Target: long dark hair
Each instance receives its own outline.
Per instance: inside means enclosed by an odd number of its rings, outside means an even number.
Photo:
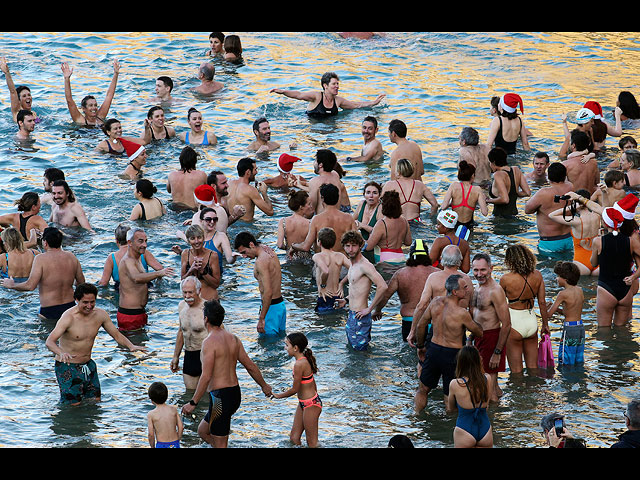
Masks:
[[[297,346],[300,352],[304,355],[308,362],[314,374],[318,371],[317,367],[316,360],[311,349],[307,347],[308,341],[306,337],[303,333],[298,332],[294,332],[287,335],[286,338],[288,339],[292,346]]]
[[[474,405],[488,401],[488,386],[479,352],[475,346],[465,346],[458,351],[456,358],[457,364],[455,374],[457,378],[467,377],[467,386],[469,390],[472,401]]]

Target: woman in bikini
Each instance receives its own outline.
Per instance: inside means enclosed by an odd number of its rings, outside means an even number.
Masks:
[[[456,230],[464,239],[468,240],[469,235],[472,231],[475,224],[474,219],[474,213],[477,206],[480,206],[480,210],[483,216],[488,216],[488,208],[484,193],[481,187],[473,184],[475,177],[475,166],[463,160],[458,163],[458,173],[457,175],[459,182],[452,183],[445,194],[441,208],[443,211],[450,207],[458,216]]]
[[[406,259],[402,247],[404,245],[410,246],[412,242],[411,230],[408,222],[402,214],[402,208],[398,192],[392,191],[386,191],[381,198],[381,209],[382,217],[377,222],[365,246],[365,251],[372,251],[377,245],[380,249],[380,258],[378,263],[386,263],[392,265],[404,265]]]
[[[13,278],[14,282],[19,283],[25,282],[29,277],[34,258],[39,253],[37,250],[25,248],[22,236],[18,230],[13,227],[9,227],[1,232],[0,236],[6,251],[5,255],[0,255],[0,276],[4,278]]]
[[[486,145],[490,149],[494,147],[501,147],[510,155],[515,154],[517,141],[520,137],[523,150],[529,151],[530,149],[528,142],[527,133],[523,120],[519,116],[517,112],[518,105],[523,114],[523,104],[520,96],[513,93],[509,93],[500,98],[497,108],[497,114],[490,123],[489,131]]]
[[[31,248],[37,246],[37,232],[43,232],[48,226],[47,222],[39,214],[41,206],[39,195],[35,192],[27,192],[18,200],[13,202],[17,205],[18,213],[6,214],[0,216],[0,225],[5,226],[11,225],[18,230],[22,235],[25,242],[25,248]]]
[[[399,159],[396,165],[396,179],[386,182],[382,190],[382,194],[389,191],[395,191],[400,195],[402,212],[403,217],[409,222],[416,223],[420,223],[420,206],[422,199],[427,200],[431,206],[430,215],[434,215],[438,211],[439,205],[431,190],[421,181],[412,178],[414,170],[413,165],[407,159]]]
[[[308,447],[318,447],[318,425],[319,417],[322,411],[322,402],[317,392],[317,388],[314,376],[318,371],[315,358],[312,351],[308,346],[308,341],[305,335],[296,331],[286,336],[285,341],[285,350],[289,356],[295,358],[295,363],[293,369],[293,386],[280,394],[273,394],[273,398],[279,399],[288,397],[297,394],[298,402],[290,435],[290,441],[296,445],[301,445],[301,436],[304,431]]]
[[[132,210],[129,220],[150,220],[161,216],[165,214],[166,210],[160,199],[153,196],[157,191],[157,189],[152,182],[146,179],[141,179],[136,182],[134,190],[134,196],[139,202]]]
[[[382,186],[375,181],[371,181],[364,186],[363,193],[364,199],[360,201],[353,215],[357,226],[363,238],[367,241],[377,221],[380,210],[380,198],[382,191]],[[363,254],[370,262],[375,264],[379,259],[379,251],[375,252],[363,252]]]
[[[287,261],[311,261],[312,253],[308,251],[302,251],[294,250],[291,245],[304,242],[309,230],[310,219],[314,213],[314,209],[307,192],[303,190],[290,192],[288,196],[288,206],[294,213],[287,217],[280,219],[277,229],[277,247],[287,251]]]
[[[179,138],[184,142],[188,144],[199,145],[217,145],[217,137],[211,132],[202,129],[203,121],[202,114],[193,107],[188,110],[187,120],[191,131],[189,131],[179,134]]]
[[[545,296],[545,286],[541,272],[536,269],[537,259],[530,249],[520,243],[507,248],[505,258],[505,265],[511,271],[500,278],[500,285],[504,291],[508,301],[512,327],[506,345],[506,353],[511,373],[522,373],[523,369],[522,358],[529,372],[537,368],[538,354],[538,324],[536,315],[533,309],[536,298],[537,299],[542,321],[541,334],[549,334],[547,307]]]
[[[447,401],[447,410],[451,412],[457,410],[458,415],[453,434],[454,448],[488,448],[493,447],[493,438],[492,429],[487,411],[493,388],[489,375],[484,372],[480,355],[476,347],[472,346],[465,346],[458,351],[455,378],[449,383],[449,395]]]
[[[197,277],[201,283],[201,297],[206,300],[214,299],[218,301],[218,288],[220,284],[221,277],[218,256],[214,251],[209,249],[204,246],[204,241],[205,233],[201,226],[197,225],[192,225],[186,229],[185,235],[191,248],[182,251],[181,256],[181,280],[192,275]]]

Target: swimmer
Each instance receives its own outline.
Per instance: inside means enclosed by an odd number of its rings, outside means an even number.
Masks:
[[[29,110],[20,110],[17,114],[16,119],[18,127],[18,131],[15,137],[17,141],[24,142],[29,142],[34,141],[31,135],[35,129],[36,122],[36,118],[33,113]]]
[[[0,255],[0,278],[13,278],[14,282],[21,283],[27,280],[30,274],[33,262],[35,258],[40,252],[35,249],[25,248],[22,236],[18,230],[13,227],[9,227],[0,233],[0,237],[6,251],[4,255]]]
[[[186,249],[181,252],[181,280],[194,275],[202,283],[201,294],[204,300],[218,299],[218,289],[221,279],[221,273],[218,253],[204,246],[204,230],[198,225],[192,225],[186,229],[185,235],[190,248]]]
[[[99,143],[96,147],[96,151],[116,155],[126,154],[126,150],[121,140],[123,138],[121,123],[116,119],[111,118],[105,121],[101,128],[107,137],[107,138]],[[140,145],[147,143],[143,138],[124,137],[128,141]]]
[[[526,152],[530,150],[526,128],[524,122],[517,112],[518,105],[523,114],[523,103],[521,97],[514,93],[508,93],[500,98],[497,109],[498,114],[492,120],[489,127],[489,131],[486,146],[490,149],[494,147],[499,147],[504,149],[508,155],[512,155],[516,153],[516,148],[518,137],[521,141],[522,147]]]
[[[593,133],[592,128],[595,116],[594,112],[586,108],[581,108],[576,114],[575,122],[576,126],[575,130],[584,132],[587,136],[586,154],[594,151]],[[564,159],[571,150],[571,146],[572,140],[570,131],[567,122],[567,115],[563,113],[561,118],[562,118],[564,141],[557,156],[561,159]]]
[[[26,86],[22,86],[16,87],[14,83],[5,57],[0,57],[0,69],[5,75],[5,79],[10,95],[11,110],[13,118],[13,120],[17,122],[17,116],[19,111],[24,110],[31,111],[35,118],[37,124],[40,120],[37,115],[32,110],[32,96],[30,88]]]
[[[5,226],[11,225],[19,231],[26,243],[25,248],[37,247],[37,235],[42,232],[48,227],[47,223],[39,214],[41,207],[41,203],[37,192],[25,192],[22,197],[13,203],[17,205],[18,213],[5,214],[0,216],[0,225]]]
[[[242,61],[242,46],[241,41],[238,35],[227,35],[224,37],[223,46],[224,53],[223,56],[224,60],[229,61],[233,63],[238,63]]]
[[[207,177],[207,184],[211,186],[215,189],[215,193],[217,200],[216,204],[210,206],[217,211],[219,218],[216,226],[217,230],[226,233],[228,227],[244,216],[246,210],[244,206],[240,205],[234,205],[230,211],[228,203],[229,187],[227,176],[222,171],[214,170]]]
[[[50,167],[45,169],[43,173],[43,187],[44,193],[40,197],[41,202],[46,204],[53,205],[53,201],[51,193],[52,183],[57,180],[65,180],[65,175],[63,171],[54,167]]]
[[[344,212],[351,214],[351,204],[348,193],[340,175],[341,168],[337,161],[335,153],[328,149],[319,149],[316,153],[314,164],[314,172],[317,176],[309,180],[307,188],[299,182],[294,185],[307,191],[317,215],[323,211],[323,204],[320,197],[320,189],[323,184],[333,184],[339,191],[339,209]]]
[[[187,118],[190,131],[179,133],[178,138],[187,144],[200,145],[204,146],[217,144],[217,138],[213,132],[202,129],[203,121],[202,114],[193,107],[188,110]]]
[[[153,101],[165,104],[169,104],[174,100],[171,94],[174,87],[174,82],[170,77],[166,76],[161,76],[156,79],[155,85],[155,89],[156,97]]]
[[[195,190],[198,186],[207,184],[207,176],[206,172],[197,169],[197,162],[200,155],[191,146],[187,145],[182,150],[179,157],[180,170],[175,170],[169,173],[167,180],[166,187],[167,192],[171,194],[172,198],[172,206],[182,210],[187,209],[196,210],[197,206],[194,197]]]
[[[315,357],[312,351],[308,346],[308,341],[305,335],[299,332],[294,332],[287,335],[285,339],[285,352],[296,360],[293,369],[293,386],[282,393],[274,393],[272,397],[277,399],[286,398],[297,394],[298,402],[295,412],[293,425],[290,434],[290,441],[296,445],[301,445],[301,437],[304,432],[309,448],[318,447],[318,422],[322,409],[322,401],[318,394],[314,376],[318,371]]]
[[[344,293],[340,281],[340,275],[343,269],[349,270],[351,263],[343,253],[333,250],[337,239],[335,231],[331,228],[325,227],[318,231],[317,240],[320,248],[312,257],[315,269],[315,275],[318,294],[315,310],[319,314],[331,313],[335,311],[335,302],[339,299],[344,297]]]
[[[422,222],[420,214],[420,205],[423,199],[429,203],[431,208],[429,214],[431,216],[435,215],[439,208],[438,202],[431,189],[424,184],[421,179],[415,179],[413,166],[411,162],[404,158],[400,158],[396,164],[396,172],[395,179],[386,182],[382,190],[382,195],[389,191],[397,192],[401,197],[402,216],[414,225]]]
[[[600,180],[600,174],[598,165],[594,153],[588,153],[587,149],[589,138],[586,133],[575,129],[571,134],[571,151],[563,162],[567,170],[567,180],[572,183],[574,190],[586,189],[590,195],[594,193]]]
[[[545,183],[548,181],[547,176],[547,170],[550,164],[550,160],[548,154],[545,152],[538,151],[534,156],[533,163],[533,167],[532,171],[526,174],[525,177],[528,182],[537,183]]]
[[[302,261],[309,260],[311,256],[310,252],[296,250],[292,248],[292,244],[304,242],[309,231],[310,219],[313,215],[313,210],[307,192],[299,190],[289,192],[288,199],[288,207],[294,213],[290,216],[281,218],[278,223],[277,232],[277,239],[276,243],[277,247],[286,251],[287,261]]]
[[[51,209],[50,221],[62,226],[79,227],[87,230],[91,233],[95,233],[91,226],[83,208],[76,199],[73,192],[65,180],[56,180],[52,186],[52,197],[54,204]]]
[[[399,160],[403,158],[408,160],[413,165],[413,174],[411,178],[420,180],[424,174],[424,164],[421,150],[416,142],[407,138],[407,126],[402,120],[394,119],[389,123],[388,132],[390,142],[396,144],[395,150],[391,153],[389,166],[391,174],[391,180],[397,179],[397,164]]]
[[[590,199],[600,205],[604,208],[613,206],[618,201],[624,198],[627,194],[624,189],[625,183],[624,173],[619,170],[607,170],[604,175],[602,183],[598,184],[596,191],[592,194]]]
[[[381,209],[382,217],[378,219],[365,245],[364,251],[373,251],[377,245],[380,252],[378,264],[386,264],[394,267],[405,263],[406,259],[405,255],[402,249],[403,245],[411,246],[412,240],[411,229],[407,220],[402,214],[402,207],[398,192],[394,191],[386,191],[381,198]]]
[[[375,137],[378,132],[378,123],[376,118],[372,116],[366,116],[363,121],[361,130],[364,143],[359,156],[351,157],[346,157],[345,161],[348,162],[352,161],[359,162],[377,161],[383,157],[384,151],[381,142]]]
[[[356,226],[363,237],[367,241],[377,221],[378,215],[381,215],[380,210],[380,199],[382,191],[382,186],[374,181],[369,181],[363,188],[363,195],[364,199],[360,201],[352,215],[356,222]],[[363,252],[364,256],[373,263],[377,263],[376,256],[379,256],[379,251],[374,250],[373,252]]]
[[[223,46],[225,35],[221,32],[212,32],[209,36],[209,42],[210,48],[207,52],[207,55],[212,56],[221,55],[224,51]]]
[[[215,66],[209,62],[203,62],[199,68],[197,77],[201,82],[201,84],[192,90],[195,92],[202,95],[211,95],[221,90],[225,86],[220,82],[214,80],[215,72]]]
[[[518,198],[523,197],[527,197],[531,195],[531,190],[524,176],[518,166],[509,166],[507,159],[508,157],[507,152],[499,146],[491,150],[488,155],[491,169],[493,173],[493,181],[489,190],[489,197],[485,202],[494,204],[493,213],[494,216],[515,216],[518,212],[516,203]]]
[[[355,102],[344,98],[338,95],[340,81],[338,75],[333,72],[327,72],[322,75],[321,82],[322,92],[304,92],[274,88],[269,92],[283,95],[287,97],[308,102],[308,106],[306,112],[309,116],[319,118],[338,115],[340,109],[347,110],[361,108],[371,107],[379,104],[386,94],[378,95],[373,101],[367,101]]]
[[[174,128],[165,125],[165,113],[161,106],[154,106],[149,109],[144,123],[145,129],[143,135],[144,143],[150,143],[155,140],[168,139],[175,137],[176,133]]]
[[[180,414],[175,406],[170,406],[165,403],[168,397],[168,390],[165,384],[161,382],[153,382],[149,388],[148,393],[150,399],[156,407],[147,414],[148,432],[148,438],[151,448],[180,448],[180,441],[183,431],[183,423]]]
[[[227,202],[228,208],[233,209],[238,205],[243,207],[246,213],[240,218],[246,222],[251,222],[254,218],[255,207],[258,207],[266,216],[273,216],[274,212],[272,203],[267,192],[267,185],[263,182],[257,182],[257,187],[251,183],[255,181],[258,170],[255,160],[247,157],[238,160],[237,167],[238,178],[229,182],[229,196]]]
[[[261,117],[254,121],[252,128],[255,139],[247,148],[248,150],[259,154],[265,152],[270,152],[280,148],[280,143],[271,140],[271,130],[269,122],[265,117]]]
[[[142,175],[142,167],[145,166],[148,157],[148,153],[144,146],[141,144],[127,140],[123,138],[120,138],[120,143],[124,146],[129,162],[122,174],[122,177],[132,180],[138,178]]]
[[[460,144],[458,165],[463,161],[475,167],[475,183],[482,185],[488,184],[491,180],[491,170],[488,157],[489,148],[484,144],[479,144],[479,136],[478,131],[470,127],[464,127],[459,136],[459,144]]]
[[[441,210],[437,217],[436,230],[440,236],[434,240],[429,254],[433,265],[440,268],[440,257],[443,249],[449,245],[457,245],[462,255],[462,262],[459,269],[464,273],[469,273],[470,269],[470,248],[468,242],[463,238],[456,236],[456,227],[458,223],[458,217],[457,213],[451,210]]]
[[[62,62],[61,69],[63,74],[64,80],[65,97],[68,109],[72,119],[76,124],[94,127],[104,123],[114,97],[120,69],[120,64],[118,60],[114,60],[113,65],[114,73],[103,103],[99,108],[95,97],[89,95],[83,98],[81,103],[82,113],[78,108],[73,98],[71,90],[70,78],[73,72],[73,68],[69,67],[68,63]]]
[[[153,196],[157,191],[157,189],[149,179],[141,179],[136,182],[134,189],[134,196],[139,203],[134,207],[129,218],[130,221],[139,220],[150,220],[166,214],[166,210],[162,201],[158,198]]]
[[[278,189],[288,189],[296,184],[300,184],[304,186],[308,186],[308,182],[303,178],[292,173],[294,163],[301,160],[300,158],[284,153],[277,159],[277,167],[280,175],[263,180],[268,187]]]

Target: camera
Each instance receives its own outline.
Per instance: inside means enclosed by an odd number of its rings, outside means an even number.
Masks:
[[[561,201],[567,201],[571,199],[571,197],[567,195],[555,195],[554,197],[554,201],[555,203],[559,203]]]
[[[556,436],[559,437],[561,436],[564,430],[564,420],[561,418],[556,418],[554,421],[554,425]]]

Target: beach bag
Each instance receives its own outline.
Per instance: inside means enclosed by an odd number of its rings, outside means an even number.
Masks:
[[[549,334],[543,334],[539,343],[538,350],[538,368],[545,369],[550,369],[555,367],[553,351]]]

